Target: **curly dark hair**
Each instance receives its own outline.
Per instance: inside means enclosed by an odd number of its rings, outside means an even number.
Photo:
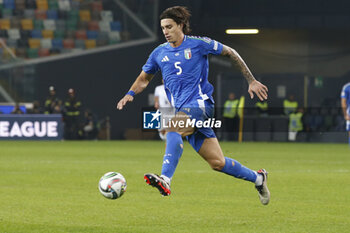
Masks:
[[[187,7],[181,6],[176,6],[168,8],[162,12],[160,16],[160,20],[168,18],[172,19],[178,24],[183,24],[183,33],[186,34],[190,33],[191,31],[189,19],[191,16],[191,14]]]

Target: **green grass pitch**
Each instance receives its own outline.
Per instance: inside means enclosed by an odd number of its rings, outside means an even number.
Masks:
[[[273,232],[280,233],[293,232],[297,233],[306,232],[350,232],[350,147],[345,144],[254,143],[221,143],[225,155],[236,159],[246,166],[255,170],[265,167],[269,173],[269,188],[271,192],[271,203],[266,206],[261,205],[253,184],[211,170],[204,160],[187,144],[172,182],[172,196],[162,197],[156,189],[146,185],[142,175],[147,172],[160,173],[165,146],[162,141],[58,142],[9,142],[1,141],[0,146],[0,233],[57,232],[128,232],[133,233],[184,232],[212,233],[221,232]],[[127,181],[127,191],[122,198],[115,200],[108,200],[100,194],[97,187],[99,179],[103,174],[110,171],[122,172]]]

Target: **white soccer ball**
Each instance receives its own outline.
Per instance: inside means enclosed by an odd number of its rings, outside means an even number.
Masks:
[[[100,179],[98,187],[101,194],[105,197],[109,199],[115,199],[119,198],[123,195],[126,190],[127,184],[125,179],[122,174],[115,172],[109,172],[104,175]]]

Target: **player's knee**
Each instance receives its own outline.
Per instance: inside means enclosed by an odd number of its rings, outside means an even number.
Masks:
[[[224,168],[225,162],[224,160],[216,159],[218,160],[213,160],[209,161],[209,163],[212,169],[216,171],[220,171]]]
[[[190,128],[173,127],[172,127],[169,127],[167,130],[167,132],[176,132],[182,136],[183,137],[190,135],[194,132],[194,129]]]
[[[166,130],[167,134],[169,132],[175,132],[179,134],[183,137],[184,137],[183,134],[184,133],[180,130],[176,128],[172,127],[171,127]]]

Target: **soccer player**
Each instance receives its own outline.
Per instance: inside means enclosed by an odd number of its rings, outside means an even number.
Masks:
[[[224,156],[215,134],[211,127],[202,127],[198,128],[190,126],[180,127],[179,122],[189,120],[202,121],[213,117],[214,112],[213,87],[208,81],[208,54],[227,56],[233,63],[238,65],[249,85],[248,91],[252,99],[256,93],[261,101],[267,99],[267,87],[256,80],[243,60],[235,50],[214,40],[204,37],[189,36],[190,28],[189,20],[190,14],[186,7],[177,6],[166,9],[160,16],[161,28],[167,42],[160,45],[154,49],[136,80],[126,94],[116,105],[120,111],[128,102],[132,102],[135,94],[142,92],[153,78],[155,73],[160,70],[162,74],[167,95],[169,100],[173,97],[172,105],[176,108],[176,116],[171,120],[175,123],[168,128],[166,150],[163,160],[161,176],[151,173],[144,176],[147,183],[159,190],[162,195],[167,196],[171,193],[170,186],[171,180],[183,151],[183,137],[185,137],[202,158],[208,162],[212,169],[222,172],[237,178],[249,181],[255,184],[261,203],[265,205],[270,202],[270,193],[267,186],[267,173],[265,169],[254,171],[242,165],[234,159]]]
[[[350,144],[350,82],[346,84],[345,84],[342,89],[341,96],[341,106],[343,111],[344,117],[344,118],[346,121],[346,130],[348,131],[349,137],[349,146]]]

